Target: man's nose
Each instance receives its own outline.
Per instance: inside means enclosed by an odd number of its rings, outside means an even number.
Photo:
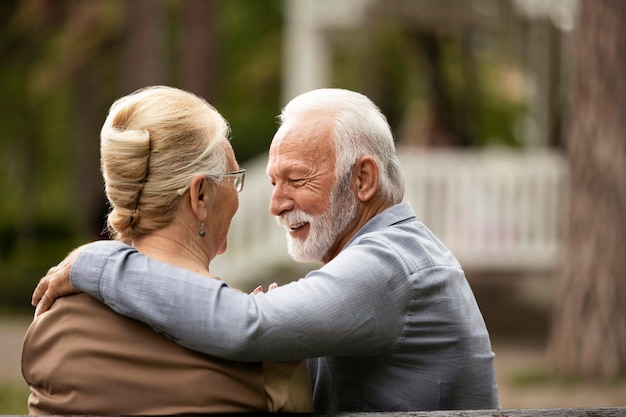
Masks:
[[[284,212],[293,209],[294,202],[287,191],[285,186],[278,185],[275,185],[271,196],[269,208],[270,214],[274,216],[278,216]]]

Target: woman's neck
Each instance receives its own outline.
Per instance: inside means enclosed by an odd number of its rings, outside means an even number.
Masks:
[[[133,242],[133,246],[141,253],[153,259],[209,277],[216,278],[209,272],[209,266],[211,259],[199,244],[191,239],[185,239],[173,231],[164,229],[151,234]]]

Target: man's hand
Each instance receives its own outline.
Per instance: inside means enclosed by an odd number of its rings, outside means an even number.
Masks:
[[[80,292],[72,286],[70,279],[70,274],[71,268],[79,253],[83,247],[81,246],[72,251],[61,263],[49,269],[47,273],[40,281],[34,291],[32,296],[31,305],[36,306],[35,317],[49,310],[55,300],[60,297]]]

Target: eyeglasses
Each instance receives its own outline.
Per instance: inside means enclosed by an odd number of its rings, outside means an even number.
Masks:
[[[241,192],[243,190],[245,175],[246,170],[245,169],[241,169],[233,172],[229,172],[221,175],[223,177],[227,177],[232,178],[237,192]]]

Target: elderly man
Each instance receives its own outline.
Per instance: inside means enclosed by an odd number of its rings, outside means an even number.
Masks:
[[[302,279],[268,292],[249,296],[227,287],[223,282],[198,278],[183,269],[174,275],[164,275],[162,265],[117,242],[95,242],[76,251],[43,279],[32,298],[35,305],[46,292],[37,312],[46,311],[53,299],[76,289],[88,292],[121,313],[145,322],[187,347],[221,357],[243,361],[307,359],[316,411],[331,413],[343,411],[392,411],[499,408],[492,351],[488,331],[463,271],[453,254],[416,218],[409,204],[402,201],[404,187],[391,131],[384,115],[366,96],[348,90],[320,89],[298,96],[287,105],[281,115],[281,125],[270,146],[267,173],[274,187],[269,210],[287,230],[289,254],[297,261],[321,260],[325,264]],[[70,285],[67,271],[73,262]]]

